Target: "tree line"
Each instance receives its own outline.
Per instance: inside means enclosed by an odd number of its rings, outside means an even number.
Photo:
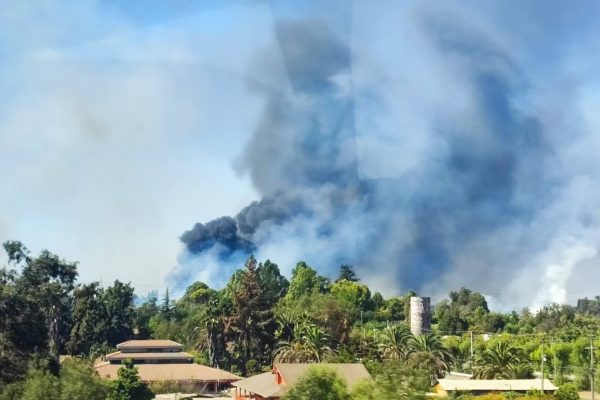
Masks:
[[[173,300],[167,291],[161,300],[154,294],[134,306],[134,289],[130,284],[117,281],[104,289],[98,282],[86,284],[77,283],[77,263],[66,261],[46,250],[34,257],[21,242],[4,242],[9,264],[0,271],[0,385],[25,381],[33,362],[60,379],[59,355],[67,354],[90,360],[112,351],[118,343],[131,339],[171,339],[183,344],[186,351],[194,354],[197,362],[245,375],[262,372],[276,362],[363,362],[370,365],[399,361],[421,371],[432,380],[450,370],[469,372],[481,377],[527,377],[540,368],[542,357],[546,358],[546,372],[560,382],[575,378],[580,388],[589,385],[589,357],[590,337],[600,328],[600,297],[579,300],[576,306],[551,304],[534,313],[527,310],[500,313],[491,311],[483,295],[465,288],[453,292],[434,307],[432,331],[414,338],[407,328],[411,291],[402,296],[385,298],[360,281],[349,264],[340,266],[339,276],[334,280],[327,279],[303,261],[296,265],[289,280],[281,275],[278,265],[268,260],[260,262],[251,256],[231,277],[223,289],[214,289],[202,282],[191,283],[181,298]],[[490,337],[482,332],[495,334]]]

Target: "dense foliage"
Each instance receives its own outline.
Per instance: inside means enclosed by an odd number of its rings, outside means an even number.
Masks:
[[[543,358],[545,374],[560,385],[569,381],[581,389],[589,387],[591,366],[589,346],[600,347],[600,342],[591,340],[600,328],[600,297],[579,300],[575,306],[551,304],[533,312],[527,309],[505,313],[491,311],[484,296],[465,287],[453,292],[434,307],[432,331],[415,338],[407,328],[411,291],[403,296],[385,298],[362,283],[349,265],[341,265],[339,277],[332,283],[304,261],[296,264],[289,281],[281,275],[278,265],[268,260],[260,263],[252,257],[230,277],[228,284],[222,289],[212,288],[202,282],[192,283],[178,300],[173,300],[168,291],[160,299],[154,292],[134,306],[134,290],[130,284],[117,281],[105,288],[97,282],[77,284],[77,263],[66,261],[46,250],[34,257],[20,242],[4,243],[9,262],[0,272],[0,386],[4,388],[2,396],[30,396],[40,390],[69,393],[67,388],[86,379],[58,365],[58,354],[69,354],[92,360],[112,350],[120,342],[130,339],[162,338],[178,341],[201,363],[249,375],[269,369],[273,362],[363,362],[371,366],[399,362],[428,378],[429,383],[450,370],[473,373],[477,376],[489,378],[527,377],[541,370]]]
[[[109,393],[109,385],[97,375],[88,361],[72,357],[63,363],[58,376],[51,373],[43,361],[37,360],[32,362],[24,380],[0,387],[0,400],[37,400],[46,399],[69,400],[106,400]]]
[[[352,391],[346,386],[346,382],[339,377],[333,369],[329,369],[326,364],[311,368],[285,396],[283,400],[311,400],[315,399],[346,400],[408,399],[420,400],[425,399],[425,392],[429,390],[430,384],[424,371],[409,367],[404,364],[396,362],[387,362],[376,366],[370,371],[373,376],[372,380],[366,380],[350,383]]]
[[[118,370],[118,378],[111,382],[109,400],[150,400],[154,398],[154,394],[150,390],[146,384],[141,381],[136,368],[131,360],[126,360],[123,367]]]
[[[324,366],[315,366],[310,369],[297,383],[291,390],[284,395],[283,400],[311,400],[315,399],[330,400],[346,400],[348,397],[346,386],[343,380],[337,375],[335,371]]]

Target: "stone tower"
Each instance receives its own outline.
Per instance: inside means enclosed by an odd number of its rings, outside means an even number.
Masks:
[[[430,330],[431,326],[430,299],[429,297],[418,297],[414,296],[410,298],[410,329],[413,335],[419,335]]]

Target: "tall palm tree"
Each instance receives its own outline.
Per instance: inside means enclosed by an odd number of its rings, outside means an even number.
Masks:
[[[181,340],[186,348],[189,347],[199,351],[206,351],[208,358],[209,366],[217,368],[220,357],[224,350],[223,338],[222,334],[224,330],[223,319],[215,313],[207,310],[199,317],[198,326],[193,327]]]
[[[215,315],[212,313],[206,313],[202,318],[201,323],[202,321],[201,335],[199,340],[197,343],[198,348],[207,350],[209,362],[210,367],[218,367],[218,361],[222,350],[221,341],[221,333],[223,330],[223,325],[220,317]]]
[[[446,348],[438,336],[433,333],[427,333],[412,338],[410,345],[411,349],[410,360],[417,363],[426,368],[430,371],[430,377],[433,383],[437,378],[442,378],[446,373],[450,371],[453,362],[453,358],[451,354]]]
[[[378,348],[384,359],[393,360],[406,360],[411,352],[411,341],[413,336],[406,325],[400,324],[396,324],[394,325],[389,325],[381,331],[378,337]]]
[[[329,355],[334,354],[334,350],[329,346],[330,340],[330,336],[321,328],[313,324],[306,326],[302,340],[306,350],[310,356],[316,360],[316,362],[320,362]]]
[[[506,342],[499,342],[494,346],[484,351],[476,361],[474,377],[481,379],[518,379],[531,377],[532,373],[531,363],[524,355],[522,350],[512,346]]]
[[[330,336],[321,328],[312,323],[303,323],[294,326],[293,337],[289,340],[284,340],[279,342],[274,355],[274,362],[322,362],[326,357],[335,353],[330,346]]]
[[[277,324],[277,328],[275,332],[275,335],[278,339],[286,341],[291,340],[294,336],[294,329],[297,324],[298,326],[296,319],[289,313],[284,312],[279,314],[274,318]]]
[[[299,363],[304,362],[308,362],[309,357],[304,345],[302,338],[304,327],[300,325],[296,325],[293,329],[290,339],[279,341],[274,352],[274,362]]]

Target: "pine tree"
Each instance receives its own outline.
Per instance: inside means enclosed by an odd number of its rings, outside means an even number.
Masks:
[[[340,270],[339,275],[335,282],[338,282],[344,280],[355,282],[359,281],[359,280],[353,270],[353,266],[344,264],[340,266]]]
[[[238,338],[238,342],[242,350],[242,362],[240,368],[245,374],[246,370],[246,363],[251,360],[253,355],[256,359],[265,358],[265,354],[270,355],[269,351],[265,351],[267,346],[271,344],[276,326],[270,306],[261,287],[259,277],[257,273],[257,263],[254,257],[250,256],[246,262],[244,271],[239,285],[234,293],[234,302],[236,309],[233,323],[233,327],[237,334]]]
[[[118,378],[114,381],[112,383],[111,387],[110,400],[150,400],[154,398],[154,394],[150,390],[146,384],[140,380],[137,369],[131,360],[126,360],[118,371]]]
[[[169,289],[167,286],[166,290],[165,295],[163,299],[160,311],[163,318],[167,320],[171,319],[172,315],[172,306],[170,298]]]

